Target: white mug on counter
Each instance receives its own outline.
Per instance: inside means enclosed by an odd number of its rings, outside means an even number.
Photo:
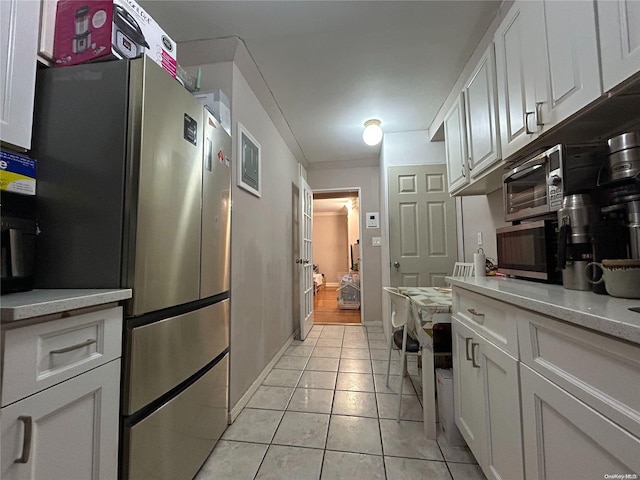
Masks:
[[[598,284],[604,282],[607,293],[613,297],[628,298],[640,298],[640,260],[634,259],[605,259],[600,262],[591,262],[586,265],[585,270],[589,282],[593,284]],[[602,275],[597,281],[591,278],[591,266],[602,269]]]

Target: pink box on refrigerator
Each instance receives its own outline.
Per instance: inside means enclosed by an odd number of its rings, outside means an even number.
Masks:
[[[133,0],[60,0],[57,5],[54,39],[54,61],[56,66],[74,65],[91,61],[128,58],[135,58],[144,53],[165,69],[172,77],[176,78],[176,44],[151,17]]]

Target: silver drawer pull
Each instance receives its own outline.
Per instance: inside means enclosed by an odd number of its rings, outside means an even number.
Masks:
[[[468,312],[475,316],[485,317],[483,316],[486,316],[482,313],[478,312],[474,309],[468,309]]]
[[[469,346],[470,342],[474,339],[471,337],[467,337],[465,338],[466,346],[466,359],[469,361],[473,360],[469,353]]]
[[[14,463],[28,463],[30,454],[31,443],[32,433],[32,416],[19,416],[18,420],[24,422],[24,434],[23,441],[22,456],[14,461]]]
[[[471,354],[472,352],[472,364],[474,368],[480,368],[480,364],[479,366],[476,362],[475,353],[475,347],[479,347],[479,344],[477,343],[472,343]]]
[[[84,342],[78,344],[63,348],[55,350],[51,350],[50,353],[51,355],[56,354],[60,354],[65,353],[83,348],[93,344],[97,343],[97,340],[93,339],[89,339]]]

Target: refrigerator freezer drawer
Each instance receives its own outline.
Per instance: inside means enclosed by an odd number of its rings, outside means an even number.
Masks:
[[[161,479],[172,480],[193,478],[212,450],[227,426],[228,353],[209,371],[183,392],[136,425],[125,430],[125,440],[129,448],[127,473],[129,479]]]
[[[132,414],[189,378],[209,363],[228,347],[229,329],[229,299],[222,301],[191,312],[132,329],[128,333],[127,347],[129,351],[124,394],[123,414]]]

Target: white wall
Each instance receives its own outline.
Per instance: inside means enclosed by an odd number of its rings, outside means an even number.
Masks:
[[[312,189],[351,190],[355,188],[360,188],[360,221],[361,257],[360,277],[361,283],[361,298],[364,323],[379,322],[381,318],[381,298],[382,284],[380,274],[380,247],[372,247],[372,237],[381,236],[381,229],[365,229],[362,219],[366,212],[380,212],[380,180],[378,167],[356,167],[354,168],[334,168],[312,169],[308,170],[308,183]]]
[[[295,273],[294,250],[294,210],[298,200],[298,163],[238,68],[233,64],[232,110],[234,132],[239,120],[261,145],[262,167],[262,197],[258,198],[237,187],[237,169],[233,168],[232,187],[231,273],[231,319],[230,408],[234,406],[297,328],[297,313],[294,308],[298,298],[293,294]],[[237,146],[234,141],[233,165],[237,165]]]
[[[348,238],[347,218],[346,212],[341,214],[335,213],[314,214],[313,221],[313,263],[319,265],[319,272],[324,274],[327,286],[337,286],[339,282],[339,273],[349,272],[350,262],[348,254],[349,249]]]
[[[461,206],[463,225],[463,257],[461,260],[468,262],[473,261],[473,253],[478,250],[477,233],[482,231],[483,243],[482,247],[487,257],[495,263],[497,256],[497,250],[495,230],[500,227],[510,225],[504,221],[504,214],[502,190],[498,190],[488,195],[469,196],[461,197]]]

